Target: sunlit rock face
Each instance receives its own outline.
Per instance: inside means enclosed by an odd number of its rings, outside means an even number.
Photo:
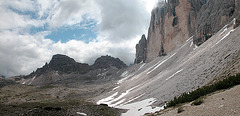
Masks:
[[[159,56],[163,56],[167,54],[175,48],[185,42],[188,38],[193,37],[195,45],[200,45],[211,37],[215,33],[221,29],[225,25],[231,21],[240,14],[239,7],[240,2],[236,0],[168,0],[168,2],[160,2],[156,8],[152,11],[150,24],[148,32],[147,41],[146,60],[144,61],[149,62]]]

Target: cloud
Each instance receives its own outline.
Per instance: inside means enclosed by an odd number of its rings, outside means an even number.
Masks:
[[[104,0],[38,0],[34,1],[30,0],[4,0],[0,2],[0,13],[2,16],[0,19],[0,74],[5,76],[24,75],[28,74],[45,64],[45,62],[49,62],[53,54],[65,54],[73,58],[79,62],[92,64],[96,59],[102,55],[109,55],[120,58],[122,60],[127,64],[134,62],[135,52],[135,46],[143,33],[147,34],[150,18],[150,12],[146,9],[145,4],[147,0],[112,0],[110,1]],[[85,44],[84,40],[75,39],[64,42],[60,41],[56,42],[46,37],[56,30],[62,28],[78,27],[82,29],[89,28],[88,21],[97,25],[94,30],[97,35],[98,36],[91,41]],[[43,27],[45,28],[35,33],[30,33],[32,28],[38,28]]]
[[[98,7],[93,0],[62,0],[56,4],[50,13],[49,17],[48,18],[50,27],[52,28],[59,27],[66,25],[69,26],[77,24],[83,21],[83,16],[87,16],[89,18],[93,19],[98,20],[98,16],[99,12]]]
[[[101,22],[99,25],[99,31],[103,33],[108,35],[108,38],[104,38],[106,39],[113,42],[120,42],[128,40],[133,38],[137,35],[141,34],[145,32],[148,26],[150,16],[147,11],[143,6],[144,6],[143,2],[139,2],[139,0],[130,0],[132,1],[126,0],[111,0],[111,2],[98,0],[99,1],[95,1],[99,4],[101,11]]]
[[[1,60],[0,65],[0,73],[7,76],[12,76],[18,74],[26,74],[36,69],[36,66],[42,66],[46,60],[48,62],[50,55],[51,57],[51,53],[48,49],[49,45],[52,44],[52,40],[45,39],[40,35],[33,35],[35,36],[24,34],[26,35],[20,35],[16,32],[8,31],[2,31],[4,32],[0,32],[0,56]]]

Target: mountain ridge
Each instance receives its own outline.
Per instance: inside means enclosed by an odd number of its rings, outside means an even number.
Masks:
[[[44,85],[53,83],[57,82],[61,83],[60,81],[64,80],[69,79],[79,78],[83,80],[96,80],[98,77],[99,73],[107,72],[109,71],[113,71],[111,74],[123,68],[127,67],[127,65],[119,59],[118,58],[114,58],[110,56],[106,55],[107,56],[102,56],[96,59],[95,63],[93,65],[89,65],[85,63],[79,63],[74,60],[74,59],[62,54],[55,54],[57,55],[53,55],[53,56],[49,63],[50,64],[46,63],[43,67],[39,68],[28,75],[24,76],[20,76],[12,77],[13,79],[22,84],[35,85]],[[106,76],[111,76],[110,73]]]

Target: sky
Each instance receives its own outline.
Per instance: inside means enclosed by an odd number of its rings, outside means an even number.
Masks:
[[[49,62],[54,54],[63,54],[75,59],[77,62],[93,64],[96,59],[97,58],[103,55],[109,55],[119,58],[127,64],[133,63],[135,56],[135,46],[141,38],[141,34],[147,34],[151,16],[150,16],[152,8],[155,6],[157,0],[0,0],[0,12],[1,16],[0,21],[0,75],[11,76],[22,75],[26,75],[43,66],[47,62]]]

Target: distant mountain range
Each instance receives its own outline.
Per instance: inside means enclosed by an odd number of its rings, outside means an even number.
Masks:
[[[89,80],[87,81],[93,80],[97,80],[102,77],[104,77],[104,80],[110,79],[110,80],[114,78],[109,78],[113,75],[118,71],[123,68],[127,67],[125,63],[119,59],[118,58],[114,58],[110,56],[102,56],[96,59],[95,63],[93,65],[89,65],[85,63],[79,63],[74,60],[74,59],[62,54],[56,54],[55,56],[54,54],[50,62],[45,64],[43,67],[39,68],[35,71],[28,75],[24,76],[19,76],[13,77],[11,78],[22,84],[33,85],[44,85],[54,83],[66,83],[79,82],[75,80]]]

